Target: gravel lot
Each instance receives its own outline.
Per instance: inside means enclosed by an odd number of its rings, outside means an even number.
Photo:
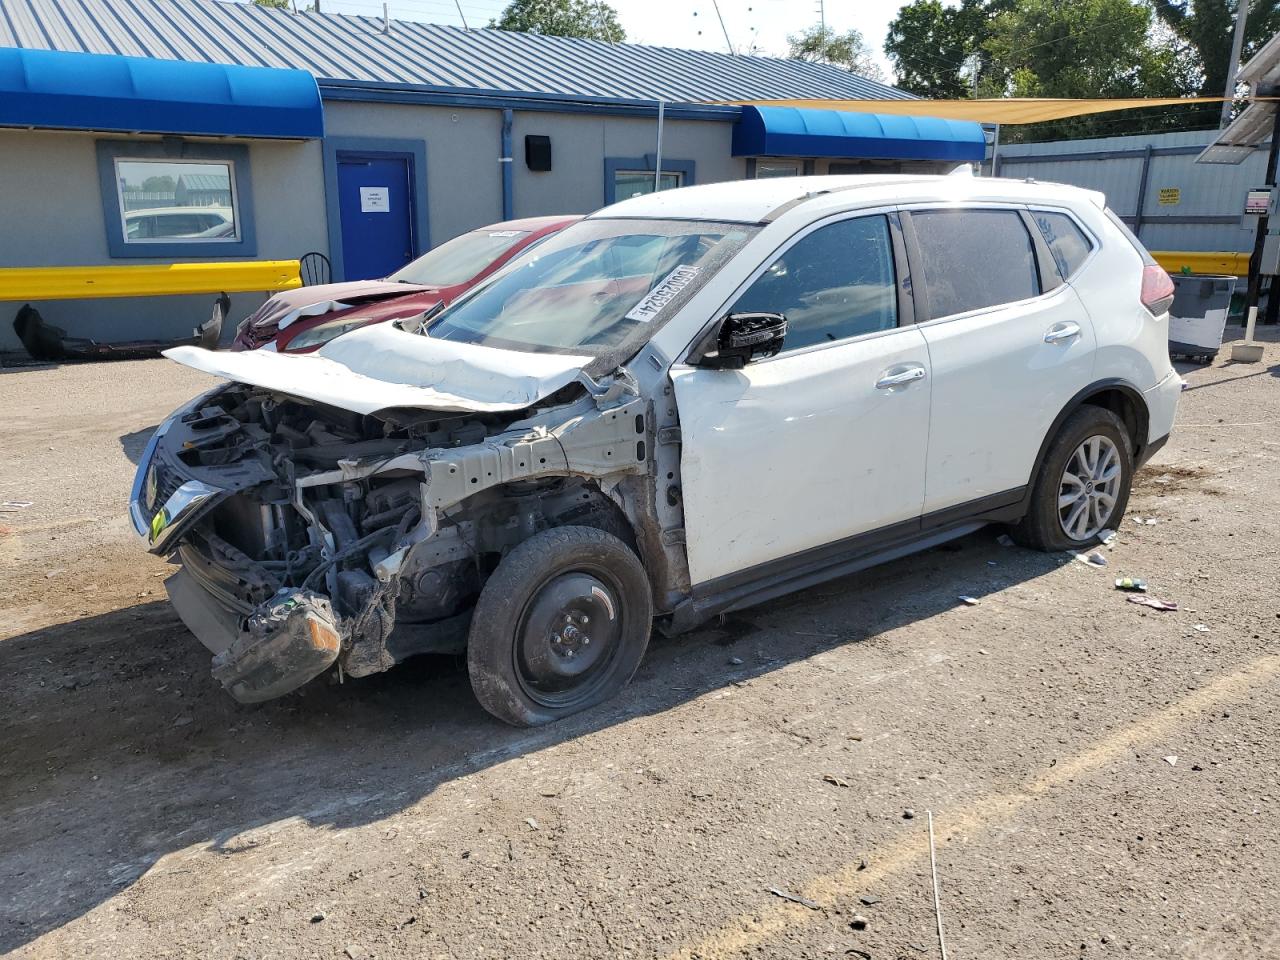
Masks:
[[[1280,957],[1280,682],[1280,345],[1271,344],[1265,364],[1191,367],[1173,440],[1139,476],[1129,512],[1158,524],[1125,522],[1104,569],[997,544],[996,530],[748,611],[674,641],[656,638],[634,684],[612,705],[549,728],[519,732],[481,712],[456,660],[423,658],[364,681],[316,685],[257,709],[234,704],[208,675],[208,657],[163,602],[164,563],[136,546],[123,511],[136,458],[158,419],[211,381],[166,361],[0,370],[0,501],[33,501],[0,514],[0,952],[25,957],[867,957],[938,958],[926,810],[933,813],[942,913],[951,957]],[[1126,602],[1111,580],[1126,573],[1149,579],[1152,595],[1179,601],[1180,611],[1160,614]]]

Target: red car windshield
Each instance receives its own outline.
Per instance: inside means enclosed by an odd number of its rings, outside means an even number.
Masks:
[[[389,280],[402,283],[442,287],[460,284],[476,276],[528,235],[529,231],[499,229],[495,230],[482,229],[461,235],[439,246],[390,275]]]

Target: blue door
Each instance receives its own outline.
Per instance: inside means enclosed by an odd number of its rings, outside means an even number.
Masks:
[[[409,262],[416,254],[412,212],[413,205],[411,167],[412,157],[382,154],[342,153],[338,155],[338,187],[341,224],[344,280],[382,278]]]

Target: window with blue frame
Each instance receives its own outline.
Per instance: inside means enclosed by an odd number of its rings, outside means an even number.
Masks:
[[[667,190],[694,184],[695,161],[690,160],[662,158],[661,173],[657,173],[657,159],[655,153],[640,157],[627,158],[617,157],[606,157],[604,163],[604,204],[609,204],[654,192],[656,186],[658,190]]]
[[[108,247],[111,257],[187,258],[256,256],[249,182],[248,148],[238,145],[189,143],[184,141],[98,141],[97,150]]]

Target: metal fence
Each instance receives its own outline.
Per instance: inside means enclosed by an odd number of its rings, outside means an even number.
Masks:
[[[1000,146],[996,161],[997,176],[1067,183],[1103,192],[1109,205],[1152,250],[1246,252],[1252,249],[1257,217],[1244,214],[1246,192],[1264,186],[1267,149],[1261,146],[1239,166],[1196,164],[1195,159],[1215,135],[1215,131],[1188,132]]]

